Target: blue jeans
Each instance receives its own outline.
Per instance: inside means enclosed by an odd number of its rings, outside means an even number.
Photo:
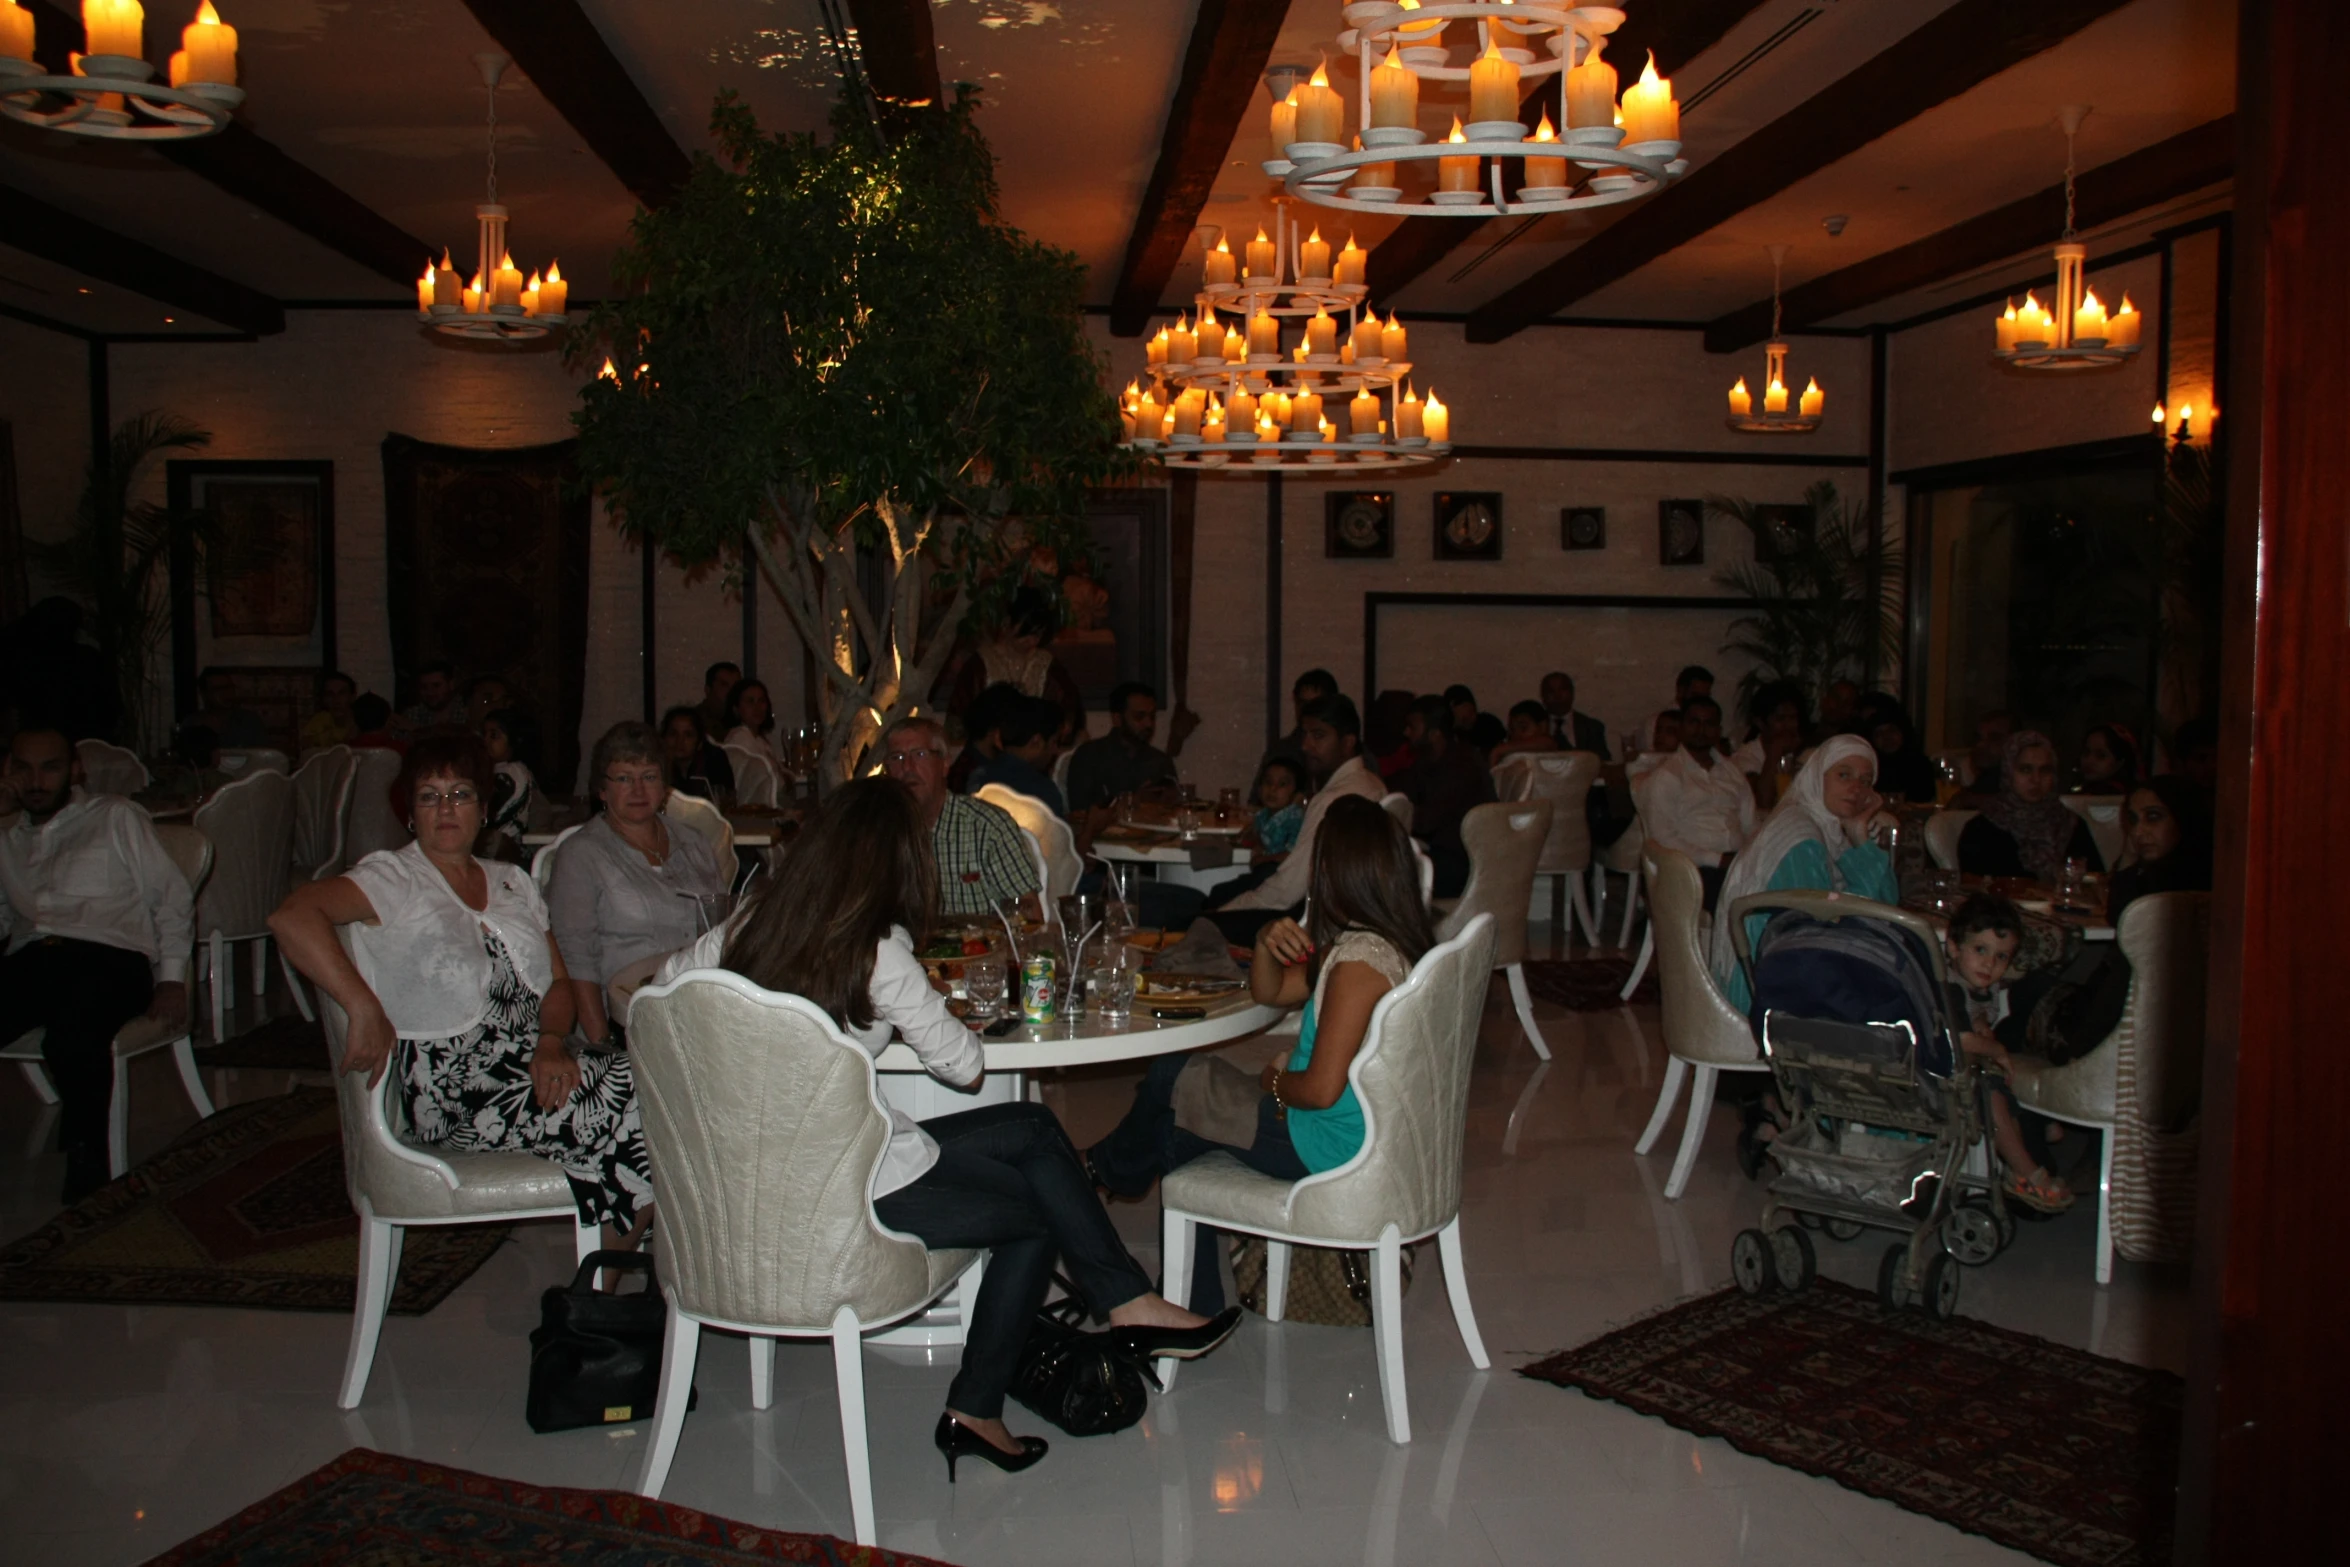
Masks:
[[[1210,1152],[1228,1151],[1248,1167],[1278,1179],[1296,1181],[1310,1173],[1289,1139],[1287,1126],[1270,1095],[1260,1098],[1255,1138],[1247,1148],[1214,1142],[1176,1125],[1172,1101],[1176,1080],[1192,1057],[1180,1053],[1157,1058],[1137,1088],[1134,1105],[1118,1126],[1087,1153],[1095,1175],[1115,1196],[1138,1198],[1161,1176]],[[1203,1237],[1195,1247],[1189,1310],[1211,1316],[1224,1308],[1218,1244]]]

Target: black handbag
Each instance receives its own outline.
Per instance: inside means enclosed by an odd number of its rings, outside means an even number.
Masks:
[[[1147,1408],[1147,1387],[1158,1388],[1156,1372],[1147,1362],[1119,1348],[1109,1334],[1081,1331],[1086,1310],[1074,1294],[1040,1308],[1019,1358],[1010,1392],[1022,1405],[1073,1437],[1108,1434],[1136,1425]]]
[[[667,1310],[652,1259],[641,1252],[596,1251],[583,1261],[570,1285],[550,1287],[542,1293],[542,1323],[530,1334],[531,1356],[525,1416],[534,1431],[541,1433],[638,1421],[652,1416],[659,1387],[665,1340]],[[604,1293],[593,1286],[600,1269],[643,1272],[645,1287],[633,1293]]]

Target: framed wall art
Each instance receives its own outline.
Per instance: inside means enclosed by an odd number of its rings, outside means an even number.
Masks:
[[[1704,501],[1695,499],[1667,499],[1659,502],[1659,563],[1666,566],[1703,565],[1705,558]]]
[[[1603,550],[1606,546],[1606,516],[1604,507],[1562,507],[1561,514],[1561,545],[1564,550]]]
[[[1434,526],[1433,553],[1436,560],[1465,561],[1499,561],[1503,554],[1503,498],[1500,492],[1438,492],[1434,498]]]
[[[1325,559],[1391,559],[1394,554],[1394,496],[1392,492],[1331,492],[1325,495]]]
[[[190,547],[176,548],[170,561],[175,712],[193,711],[197,673],[214,664],[254,672],[252,684],[276,683],[278,702],[300,710],[274,715],[298,724],[315,700],[314,693],[292,694],[305,670],[311,680],[337,663],[333,463],[325,460],[179,460],[167,464],[167,495],[170,506],[209,514],[213,533],[201,555]]]

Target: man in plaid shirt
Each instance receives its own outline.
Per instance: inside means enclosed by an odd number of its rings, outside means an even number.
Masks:
[[[951,792],[946,781],[950,760],[944,731],[931,718],[903,718],[883,733],[882,756],[885,771],[908,788],[931,829],[939,886],[939,913],[950,916],[987,913],[1005,899],[1024,900],[1040,893],[1034,859],[1020,827],[1007,812],[985,801]]]

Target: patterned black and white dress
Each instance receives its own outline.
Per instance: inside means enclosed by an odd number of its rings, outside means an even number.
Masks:
[[[521,1151],[548,1159],[566,1170],[583,1218],[627,1229],[651,1197],[649,1169],[629,1059],[622,1054],[589,1053],[580,1057],[581,1085],[565,1103],[548,1112],[537,1107],[530,1065],[537,1046],[539,999],[521,977],[502,940],[484,925],[480,934],[491,966],[487,1010],[477,1025],[456,1037],[400,1041],[397,1069],[413,1135],[421,1142],[464,1152]]]

